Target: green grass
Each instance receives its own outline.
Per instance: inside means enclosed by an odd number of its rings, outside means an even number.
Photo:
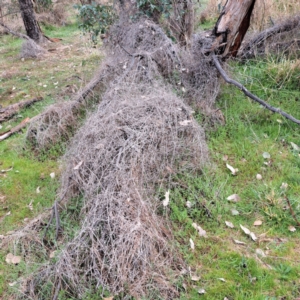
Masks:
[[[182,299],[240,299],[289,299],[294,299],[300,296],[300,267],[298,262],[299,246],[299,232],[289,232],[288,226],[298,226],[292,216],[284,196],[288,197],[298,220],[300,220],[300,184],[300,159],[299,151],[293,149],[291,142],[300,145],[299,126],[262,108],[248,99],[235,87],[223,85],[217,104],[224,114],[226,125],[210,131],[207,136],[210,150],[211,162],[200,176],[190,175],[178,176],[174,179],[177,187],[170,191],[170,199],[171,218],[178,244],[190,267],[202,277],[198,282],[189,281],[188,292],[184,294]],[[241,65],[235,63],[231,65],[232,76],[243,82],[247,88],[276,107],[280,107],[300,119],[300,113],[298,100],[300,95],[299,84],[294,84],[299,78],[299,72],[294,72],[289,80],[278,86],[278,78],[275,79],[276,67],[281,68],[281,62],[269,59]],[[250,229],[259,239],[256,243],[243,233],[239,226],[241,224]],[[191,225],[194,221],[207,231],[207,238],[200,237]],[[232,194],[238,194],[241,200],[235,204],[225,199]],[[237,175],[233,176],[225,163],[239,169]],[[256,254],[257,247],[267,255],[264,259]],[[191,250],[189,241],[190,237],[195,242],[195,251]],[[225,225],[225,221],[233,222],[235,228],[231,229]],[[262,220],[262,225],[258,227],[253,226],[254,220]],[[247,245],[236,245],[232,239],[243,241]],[[207,293],[200,296],[197,291],[203,287]],[[282,182],[288,183],[288,189],[280,189]],[[270,160],[263,157],[264,151],[270,153]],[[230,212],[235,208],[240,214],[235,216]],[[262,174],[262,180],[255,179],[257,174]],[[186,206],[187,200],[192,204],[191,209]],[[225,278],[225,282],[217,278]]]
[[[10,120],[1,124],[0,134],[15,126],[27,117],[31,118],[39,114],[48,106],[56,102],[68,99],[90,79],[102,59],[100,51],[96,49],[90,49],[85,45],[89,43],[86,37],[83,37],[76,24],[72,24],[62,27],[50,26],[42,29],[49,36],[63,39],[58,43],[51,43],[45,47],[56,49],[42,58],[21,60],[19,54],[22,41],[9,35],[3,35],[0,39],[0,104],[4,107],[11,104],[41,96],[45,99],[36,103],[30,107],[21,111]],[[58,160],[64,149],[60,149],[61,145],[53,146],[50,150],[37,154],[34,148],[26,146],[24,137],[26,129],[6,140],[0,142],[0,235],[4,235],[24,225],[31,219],[51,206],[56,198],[60,172]],[[30,274],[36,266],[22,262],[16,266],[8,265],[4,260],[9,251],[15,254],[19,254],[19,249],[12,245],[10,249],[0,249],[0,297],[8,298],[14,288],[9,288],[9,283],[13,282],[23,274]],[[69,227],[66,220],[72,207],[62,215],[62,225],[67,231]],[[55,178],[51,180],[50,173],[55,173]],[[48,234],[54,236],[52,227]],[[71,228],[76,228],[74,220]],[[43,258],[37,258],[40,264]],[[75,232],[70,229],[70,235]],[[39,186],[40,193],[36,193]]]
[[[278,299],[295,299],[300,296],[299,229],[289,209],[285,196],[290,200],[296,218],[300,221],[300,152],[292,147],[291,141],[300,147],[299,126],[264,109],[247,98],[237,88],[223,84],[217,104],[225,116],[226,124],[206,132],[211,160],[201,174],[179,174],[174,179],[174,184],[170,194],[170,216],[177,245],[193,273],[201,277],[198,281],[192,281],[189,274],[178,279],[178,287],[183,291],[180,299],[250,299],[256,300]],[[3,124],[0,132],[5,131],[8,126],[14,126],[27,117],[33,117],[58,99],[68,99],[74,92],[65,90],[72,86],[75,90],[84,85],[102,59],[100,54],[83,46],[83,39],[75,24],[62,27],[48,26],[43,29],[48,36],[62,38],[61,43],[51,45],[56,51],[44,59],[22,61],[18,55],[22,41],[9,36],[2,36],[0,40],[0,63],[7,74],[0,79],[0,104],[5,105],[43,95],[44,100],[21,112],[10,121]],[[57,159],[64,149],[53,148],[41,156],[35,157],[34,149],[24,148],[24,131],[0,143],[0,170],[13,169],[0,174],[0,234],[4,234],[21,226],[53,203],[58,185],[59,171]],[[300,119],[299,68],[295,67],[297,59],[289,60],[283,57],[270,58],[241,65],[233,62],[229,68],[232,76],[242,82],[250,90],[274,106],[279,107]],[[0,296],[7,296],[11,291],[8,285],[21,276],[32,272],[33,265],[23,262],[17,266],[6,265],[5,259],[8,250],[0,251]],[[83,202],[78,197],[60,215],[67,236],[72,237],[78,226],[78,216],[74,216],[74,211],[78,211]],[[240,224],[250,229],[259,238],[256,243],[240,230]],[[192,226],[193,221],[207,231],[207,238],[200,237]],[[241,200],[235,204],[225,199],[232,194],[238,194]],[[239,169],[236,177],[231,174],[225,163]],[[257,248],[263,250],[267,257],[261,257],[255,253]],[[91,294],[85,299],[100,299],[99,295]],[[225,225],[225,221],[231,221],[235,227],[231,229]],[[253,226],[255,220],[262,220],[262,226]],[[195,242],[195,251],[191,250],[189,239]],[[263,157],[264,151],[270,153],[270,160]],[[283,182],[289,183],[287,189],[280,189]],[[298,229],[294,232],[289,231],[289,226],[294,226]],[[246,245],[237,245],[233,239],[241,241]],[[54,236],[54,229],[50,227],[49,236]],[[199,289],[205,289],[205,295],[199,295]],[[232,209],[238,211],[240,215],[232,215]],[[53,171],[56,175],[55,180],[49,177]],[[256,178],[257,173],[262,175],[262,181]],[[196,115],[199,122],[204,118],[200,115]],[[191,204],[190,209],[185,205],[188,200]],[[31,202],[34,210],[28,207]],[[60,299],[65,298],[62,292]],[[36,192],[39,186],[40,193]]]

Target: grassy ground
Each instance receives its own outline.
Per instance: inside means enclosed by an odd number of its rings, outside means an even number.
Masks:
[[[217,104],[224,114],[226,124],[208,132],[207,136],[212,163],[199,175],[184,174],[174,178],[174,185],[170,192],[170,205],[168,212],[174,228],[174,232],[178,246],[190,267],[190,274],[184,275],[178,286],[182,289],[182,299],[295,299],[300,297],[299,262],[299,228],[289,208],[288,198],[296,218],[300,220],[299,183],[300,150],[295,145],[300,146],[299,127],[277,115],[272,114],[243,96],[239,90],[224,84]],[[4,106],[26,99],[42,96],[45,100],[23,111],[12,120],[3,124],[0,132],[28,117],[38,114],[46,105],[67,99],[86,82],[100,62],[101,54],[98,50],[84,46],[86,42],[74,25],[57,28],[51,26],[45,29],[47,36],[63,38],[60,43],[48,45],[56,50],[51,52],[44,58],[36,60],[21,60],[18,54],[22,42],[7,35],[0,38],[0,65],[3,66],[0,80],[0,104]],[[50,205],[54,201],[60,171],[57,152],[53,151],[42,157],[35,157],[32,150],[24,147],[24,132],[0,143],[0,195],[0,235],[17,228]],[[283,109],[300,119],[299,60],[282,58],[270,58],[241,65],[232,62],[228,70],[252,91],[275,106]],[[0,299],[6,299],[11,289],[8,285],[26,272],[30,272],[32,267],[22,262],[16,266],[5,264],[6,251],[0,251]],[[240,224],[249,229],[258,238],[254,241],[241,230]],[[199,224],[206,232],[206,237],[199,236],[192,224]],[[237,202],[226,200],[232,193],[239,196]],[[237,175],[232,175],[226,164],[238,169]],[[227,227],[225,221],[233,223],[234,228]],[[254,221],[261,221],[261,225],[254,226]],[[55,179],[50,178],[50,173],[55,173]],[[199,123],[204,118],[198,114]]]
[[[171,192],[171,216],[175,229],[174,231],[181,248],[192,269],[192,274],[200,277],[195,281],[191,280],[187,288],[190,299],[198,299],[203,291],[202,299],[295,299],[300,297],[299,262],[299,230],[290,210],[286,197],[290,202],[296,217],[300,221],[300,168],[300,149],[293,144],[300,145],[299,126],[271,113],[248,99],[236,88],[224,85],[218,100],[218,104],[225,116],[226,124],[208,133],[208,139],[212,163],[200,176],[178,176],[176,187]],[[285,58],[270,59],[250,62],[245,65],[231,64],[231,72],[252,91],[273,105],[289,112],[299,119],[300,115],[299,67],[286,81],[285,78],[295,61],[288,63]],[[200,237],[192,225],[194,221],[207,232],[207,237]],[[256,242],[244,233],[240,225],[249,229],[257,238]],[[237,202],[226,200],[231,194],[236,194],[240,197]],[[226,164],[238,169],[237,175],[232,175]],[[190,239],[194,242],[195,250],[191,250]],[[231,222],[234,228],[227,227],[226,222]],[[254,221],[261,221],[261,225],[255,226]],[[235,240],[243,242],[240,246]],[[188,299],[186,293],[182,299]],[[286,67],[285,72],[281,69]]]
[[[58,43],[52,43],[44,46],[48,49],[53,49],[45,57],[38,59],[21,59],[19,54],[22,41],[8,35],[0,36],[0,104],[4,107],[11,104],[41,96],[45,99],[35,104],[29,108],[22,111],[11,120],[1,124],[0,133],[5,131],[19,123],[27,117],[32,117],[40,113],[47,106],[57,101],[63,101],[68,99],[80,88],[84,86],[100,63],[102,55],[99,49],[91,48],[87,37],[83,37],[76,24],[60,27],[49,26],[43,29],[48,36],[63,39]],[[54,149],[43,156],[35,157],[33,149],[25,147],[24,132],[0,142],[0,236],[25,224],[31,218],[50,206],[55,198],[59,174],[58,153],[62,153],[61,149]],[[28,267],[23,263],[14,267],[5,263],[6,252],[0,252],[0,300],[7,297],[1,298],[8,291],[8,284],[14,281]],[[55,174],[55,178],[50,177],[51,172]]]

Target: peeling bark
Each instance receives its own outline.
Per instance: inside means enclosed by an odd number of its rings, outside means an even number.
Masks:
[[[227,0],[227,1],[220,15],[213,31],[213,35],[215,36],[215,40],[212,45],[211,51],[213,51],[217,54],[222,56],[223,58],[232,56],[232,58],[236,56],[245,35],[249,27],[250,23],[250,19],[256,0]]]

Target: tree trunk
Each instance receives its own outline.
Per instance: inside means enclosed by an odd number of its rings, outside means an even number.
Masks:
[[[30,0],[19,0],[20,10],[21,10],[21,14],[26,31],[27,35],[33,40],[37,43],[38,43],[42,42],[43,36],[39,25],[35,17],[32,1]]]
[[[220,15],[213,31],[214,36],[216,37],[211,50],[215,51],[218,54],[225,58],[225,57],[236,56],[239,48],[246,33],[249,27],[250,23],[250,19],[254,6],[256,0],[227,0],[227,1]]]

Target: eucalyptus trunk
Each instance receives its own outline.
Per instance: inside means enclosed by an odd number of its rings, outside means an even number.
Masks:
[[[42,41],[43,37],[40,27],[36,19],[33,7],[32,0],[19,0],[20,10],[21,10],[21,14],[25,28],[28,37],[29,37],[37,43],[39,43]]]

